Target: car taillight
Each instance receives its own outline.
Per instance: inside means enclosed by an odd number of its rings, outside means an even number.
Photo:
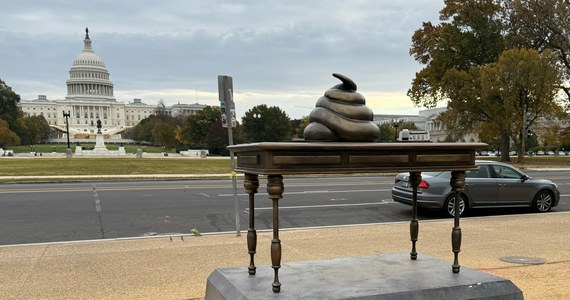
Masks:
[[[419,188],[428,189],[430,187],[429,183],[426,183],[428,182],[422,180],[420,184],[419,183]]]

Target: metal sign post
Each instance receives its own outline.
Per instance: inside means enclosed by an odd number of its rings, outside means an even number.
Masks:
[[[231,76],[219,75],[218,78],[219,99],[221,103],[221,107],[225,109],[223,111],[225,114],[225,119],[227,123],[229,146],[233,145],[233,138],[232,129],[235,125],[233,114],[232,112],[235,112],[235,105],[233,99],[233,81]],[[235,165],[234,152],[230,150],[231,173],[234,198],[234,205],[236,228],[236,236],[241,236],[240,229],[239,210],[237,194],[237,178],[235,170]]]

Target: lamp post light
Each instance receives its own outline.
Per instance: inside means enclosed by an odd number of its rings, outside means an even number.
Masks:
[[[398,129],[399,127],[402,123],[402,119],[396,119],[392,121],[392,126],[394,127],[395,131],[395,141],[398,141]]]
[[[262,132],[259,129],[261,121],[261,113],[256,112],[252,114],[254,115],[253,116],[255,128],[255,136],[254,141],[256,142],[260,141],[260,138],[258,132]]]
[[[65,117],[66,121],[66,126],[67,144],[67,148],[70,149],[70,145],[69,130],[69,124],[68,119],[70,116],[70,111],[67,112],[63,111],[63,116]]]

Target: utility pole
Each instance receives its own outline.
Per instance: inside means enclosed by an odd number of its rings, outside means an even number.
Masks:
[[[527,115],[526,108],[523,108],[523,120],[521,134],[521,152],[523,153],[518,153],[518,157],[517,162],[522,164],[523,162],[524,164],[524,158],[526,146],[526,139],[530,137],[529,129],[530,125],[526,124],[528,123],[528,119]]]
[[[69,135],[69,122],[70,112],[68,109],[67,114],[64,110],[63,113],[64,118],[65,116],[66,126],[67,143],[66,156],[67,158],[71,158],[70,138]]]
[[[233,146],[233,136],[232,131],[235,108],[235,104],[233,100],[233,81],[231,76],[219,75],[218,78],[219,99],[221,103],[221,107],[224,108],[225,118],[228,130],[228,144]],[[230,155],[231,173],[234,198],[234,205],[236,228],[236,237],[241,235],[240,231],[239,210],[237,195],[237,176],[235,170],[235,160],[233,151],[229,149]]]
[[[67,148],[70,149],[69,129],[69,124],[68,119],[70,116],[70,111],[67,112],[63,111],[63,115],[65,118],[66,122],[66,126],[67,144]]]

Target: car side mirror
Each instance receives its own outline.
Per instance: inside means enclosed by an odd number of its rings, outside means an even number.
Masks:
[[[522,183],[523,182],[527,181],[530,177],[529,176],[525,174],[526,175],[523,175],[521,179],[522,179]]]

